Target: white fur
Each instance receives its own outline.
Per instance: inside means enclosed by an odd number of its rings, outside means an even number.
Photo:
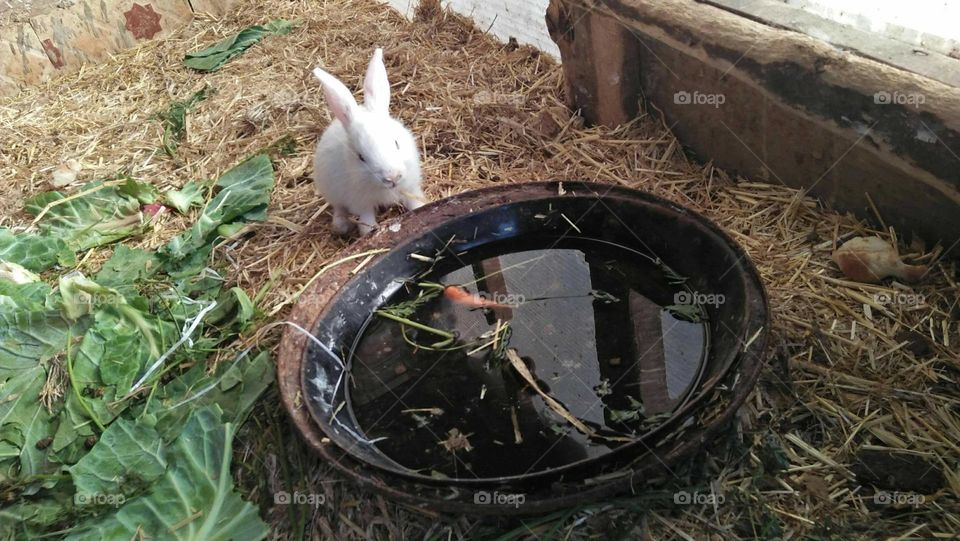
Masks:
[[[352,229],[351,214],[359,217],[358,227],[361,234],[367,234],[376,227],[376,213],[378,208],[400,204],[411,210],[422,206],[424,198],[421,186],[421,173],[418,148],[414,136],[398,121],[389,116],[390,88],[382,58],[382,49],[377,49],[368,67],[364,82],[364,106],[358,105],[348,88],[333,76],[317,67],[313,73],[320,80],[329,108],[335,119],[324,132],[316,148],[313,175],[317,191],[333,206],[333,229],[340,234],[346,234]]]

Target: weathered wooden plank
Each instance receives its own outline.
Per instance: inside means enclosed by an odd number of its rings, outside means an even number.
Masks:
[[[960,89],[877,61],[800,33],[774,27],[692,0],[553,0],[554,4],[573,6],[572,10],[590,10],[588,17],[608,17],[631,32],[618,38],[639,43],[640,85],[644,98],[661,112],[680,140],[706,160],[736,173],[807,189],[831,207],[872,219],[871,198],[886,223],[905,233],[915,232],[960,254],[960,170],[955,149],[960,148]],[[579,54],[577,42],[565,49],[560,41],[565,73],[573,82],[599,65],[592,53]],[[591,93],[571,92],[588,121],[606,123]],[[592,31],[583,21],[561,17],[555,35],[573,34],[575,42]],[[602,69],[616,73],[623,68],[612,63]]]
[[[500,258],[490,258],[474,264],[474,268],[480,271],[478,275],[481,278],[477,284],[478,290],[488,292],[494,296],[494,302],[503,303],[496,298],[506,298],[509,293]],[[512,308],[504,306],[494,308],[488,312],[487,318],[488,324],[495,324],[498,319],[507,322],[513,319],[513,312]]]
[[[95,63],[111,54],[134,46],[144,40],[161,38],[186,24],[192,19],[193,13],[187,0],[167,0],[151,2],[134,2],[126,0],[103,1],[81,0],[66,8],[51,10],[31,17],[30,22],[46,51],[51,63],[58,69],[75,68],[85,63]]]
[[[22,87],[43,82],[49,79],[55,70],[48,59],[42,44],[28,23],[16,23],[8,26],[0,27],[0,95],[13,95],[19,92]]]
[[[661,316],[661,307],[635,291],[631,290],[628,297],[630,321],[632,328],[632,337],[634,348],[638,356],[640,395],[646,414],[652,416],[672,410],[676,401],[670,398],[667,382],[667,372]]]
[[[910,31],[894,25],[883,25],[882,30],[869,26],[881,20],[871,21],[870,17],[857,18],[857,25],[844,24],[835,20],[843,10],[833,13],[823,12],[822,6],[801,7],[779,0],[705,0],[705,2],[770,25],[795,30],[828,42],[838,47],[856,51],[869,58],[916,73],[953,86],[960,86],[960,71],[957,67],[960,45],[952,40],[917,31]],[[890,9],[898,4],[877,2],[875,7]],[[950,8],[944,3],[944,11]],[[903,33],[913,38],[909,40]]]
[[[565,65],[565,81],[569,103],[572,108],[580,108],[585,116],[597,124],[613,127],[626,123],[635,117],[638,111],[639,85],[639,43],[630,33],[629,29],[611,17],[595,14],[593,10],[579,5],[569,0],[551,0],[546,12],[546,22],[548,30],[560,49]]]

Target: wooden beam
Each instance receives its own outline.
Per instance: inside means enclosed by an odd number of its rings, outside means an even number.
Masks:
[[[546,19],[549,32],[560,49],[564,61],[566,92],[569,107],[581,109],[583,116],[598,124],[615,127],[628,122],[636,116],[638,110],[639,88],[639,60],[638,43],[629,30],[611,17],[599,15],[568,0],[551,0],[548,6]]]
[[[738,174],[807,189],[830,207],[871,219],[870,198],[885,220],[903,233],[916,232],[960,255],[960,90],[947,84],[877,61],[804,34],[752,20],[726,10],[692,0],[553,0],[546,15],[552,36],[558,40],[573,103],[589,122],[608,124],[609,116],[599,114],[590,70],[622,71],[616,63],[597,62],[603,41],[593,36],[587,19],[604,17],[627,30],[616,35],[628,45],[605,45],[638,51],[634,64],[640,67],[639,88],[621,87],[626,96],[608,98],[617,104],[643,95],[648,104],[659,109],[680,140],[703,159]],[[578,43],[584,32],[590,48]]]
[[[651,416],[671,411],[677,402],[670,398],[667,383],[666,360],[662,329],[661,307],[644,296],[631,289],[628,300],[633,343],[639,369],[639,382],[640,394],[646,415]]]

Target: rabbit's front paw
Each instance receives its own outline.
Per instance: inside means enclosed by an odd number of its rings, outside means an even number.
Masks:
[[[425,204],[423,201],[416,199],[408,199],[402,203],[404,208],[408,210],[413,210],[417,209],[421,207]]]
[[[332,228],[335,233],[342,236],[349,234],[353,227],[353,225],[348,214],[345,209],[335,208],[332,223]]]
[[[376,229],[377,223],[374,212],[368,210],[368,212],[359,213],[357,226],[360,233],[363,236],[367,235]]]

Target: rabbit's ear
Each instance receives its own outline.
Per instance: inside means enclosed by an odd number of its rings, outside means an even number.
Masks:
[[[340,120],[344,127],[348,127],[352,121],[358,105],[352,94],[346,86],[336,78],[323,70],[319,68],[315,68],[313,74],[321,83],[324,94],[329,107],[332,113],[336,119]]]
[[[386,69],[383,62],[383,53],[382,48],[377,48],[369,64],[364,81],[364,104],[366,108],[372,112],[387,115],[389,111],[390,89]]]

